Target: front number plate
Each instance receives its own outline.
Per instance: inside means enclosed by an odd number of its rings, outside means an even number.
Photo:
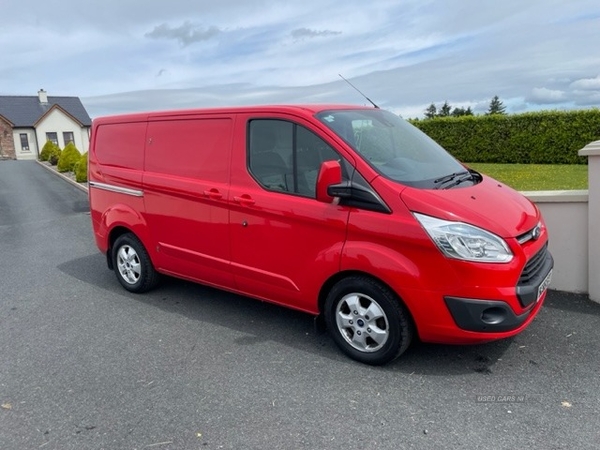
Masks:
[[[552,274],[552,269],[547,275],[538,288],[537,299],[536,301],[539,301],[542,296],[547,289],[551,282]]]

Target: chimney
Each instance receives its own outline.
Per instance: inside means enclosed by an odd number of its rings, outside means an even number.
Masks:
[[[41,88],[38,92],[38,96],[40,103],[45,104],[49,103],[48,102],[47,92],[42,89]]]

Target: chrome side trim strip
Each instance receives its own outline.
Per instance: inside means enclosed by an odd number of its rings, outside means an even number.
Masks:
[[[108,191],[129,195],[137,197],[143,197],[144,193],[140,190],[136,190],[122,187],[103,183],[91,181],[88,183],[90,188],[95,188]]]

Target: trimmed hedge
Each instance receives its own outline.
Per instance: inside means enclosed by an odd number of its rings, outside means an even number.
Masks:
[[[578,156],[578,151],[590,142],[600,139],[600,109],[574,111],[548,111],[509,115],[468,116],[436,118],[424,120],[409,121],[432,138],[459,160],[465,162],[500,163],[573,164],[587,164],[587,158]]]

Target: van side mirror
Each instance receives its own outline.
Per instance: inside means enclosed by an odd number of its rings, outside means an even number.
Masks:
[[[342,180],[342,171],[339,161],[332,160],[326,161],[321,164],[317,178],[316,187],[316,197],[318,201],[326,203],[331,203],[334,201],[334,197],[329,194],[328,190],[329,186],[341,184]]]

